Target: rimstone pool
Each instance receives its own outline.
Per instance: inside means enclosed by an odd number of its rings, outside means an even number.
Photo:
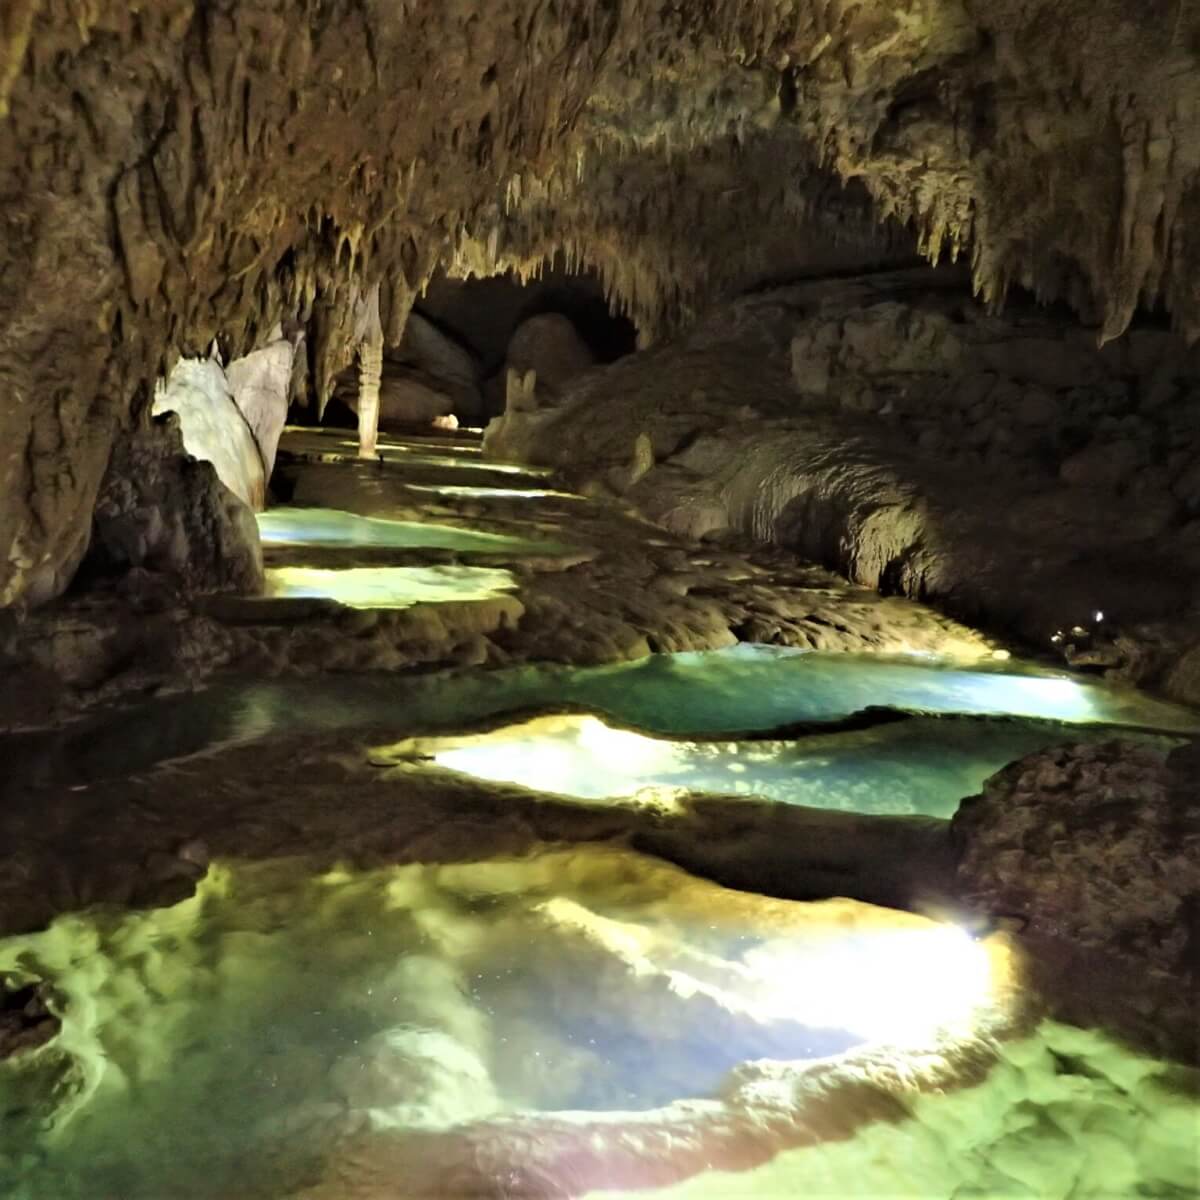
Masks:
[[[75,827],[88,829],[78,879],[29,894],[28,928],[0,938],[0,1046],[23,1047],[0,1061],[0,1193],[15,1200],[416,1200],[427,1197],[1035,1197],[1039,1199],[1197,1195],[1196,1076],[1190,1068],[1059,1016],[1013,920],[970,918],[946,869],[949,819],[1007,763],[1066,744],[1102,748],[1115,737],[1162,756],[1197,732],[1196,713],[1139,693],[968,646],[969,653],[853,653],[743,643],[593,666],[530,662],[421,673],[225,674],[201,688],[110,705],[69,726],[6,736],[5,837],[21,850],[5,867],[16,889]],[[362,512],[301,504],[260,516],[272,603],[315,599],[366,613],[525,596],[533,561],[550,570],[579,552],[544,513],[522,531],[507,514],[488,529],[421,519],[370,480]],[[738,885],[755,863],[736,855],[756,844],[770,895]],[[473,487],[444,483],[448,503],[463,502]]]

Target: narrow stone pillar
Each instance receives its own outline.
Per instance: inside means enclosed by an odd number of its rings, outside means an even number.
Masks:
[[[360,344],[358,351],[359,381],[358,414],[359,442],[359,457],[366,459],[376,459],[380,408],[380,392],[383,358],[383,340],[381,336],[374,336]]]

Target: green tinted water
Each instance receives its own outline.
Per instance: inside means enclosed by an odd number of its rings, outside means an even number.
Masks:
[[[496,534],[433,523],[382,519],[326,508],[276,507],[257,515],[262,543],[273,546],[312,546],[350,548],[445,549],[466,553],[527,555],[565,553],[568,548],[558,543]]]
[[[1022,752],[1082,736],[1107,736],[1109,724],[1179,732],[1197,729],[1196,713],[1140,695],[1070,678],[942,667],[935,664],[741,646],[725,651],[671,655],[600,668],[526,667],[422,676],[323,676],[313,679],[222,683],[198,693],[156,699],[53,733],[3,738],[9,780],[69,785],[130,772],[234,742],[296,732],[370,731],[381,743],[432,729],[461,730],[508,713],[578,706],[622,725],[683,740],[767,731],[794,724],[832,722],[878,706],[920,712],[1037,719],[1032,721],[914,722],[832,739],[818,748],[799,741],[789,753],[811,781],[837,782],[838,807],[848,794],[892,812],[899,795],[905,808],[926,787],[929,798],[918,811],[943,812],[960,785],[968,795],[986,775]],[[791,768],[771,766],[754,750],[766,794],[776,794]],[[819,802],[818,784],[798,781],[809,804]],[[720,766],[707,775],[729,791],[729,770]],[[869,777],[878,766],[881,786],[872,790]]]

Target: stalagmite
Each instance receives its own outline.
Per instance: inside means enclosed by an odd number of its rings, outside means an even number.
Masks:
[[[376,445],[379,439],[379,385],[383,379],[383,325],[379,318],[379,287],[377,283],[367,299],[356,323],[355,334],[359,341],[359,458],[376,458]]]

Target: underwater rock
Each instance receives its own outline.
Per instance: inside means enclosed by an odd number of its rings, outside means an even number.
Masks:
[[[488,1116],[502,1107],[486,1066],[477,1055],[450,1035],[434,1029],[406,1026],[382,1031],[368,1040],[357,1054],[339,1061],[330,1075],[335,1090],[353,1110],[371,1110],[373,1121],[383,1127],[444,1127]]]
[[[20,979],[0,974],[0,1062],[31,1052],[51,1041],[60,1032],[62,1021],[52,1010],[49,986],[45,983]]]

